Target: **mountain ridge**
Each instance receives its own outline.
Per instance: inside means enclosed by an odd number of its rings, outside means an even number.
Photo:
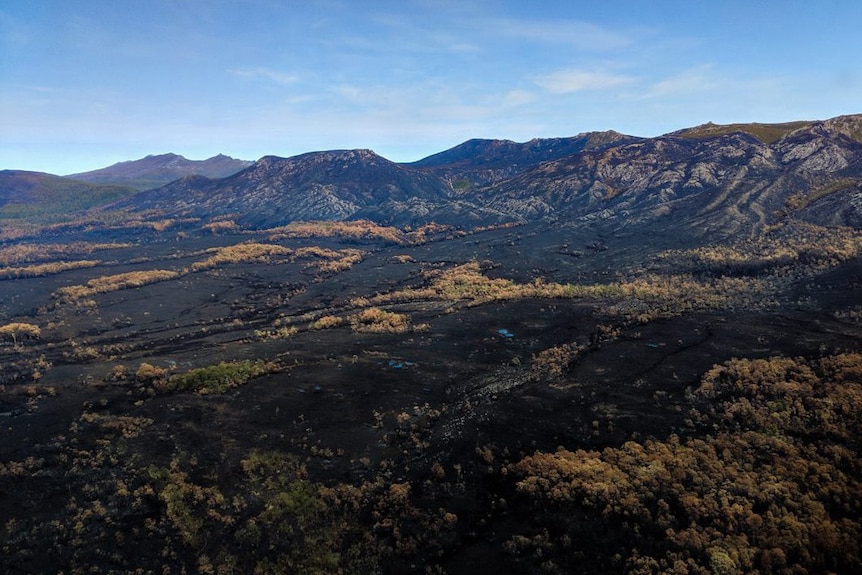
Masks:
[[[466,182],[468,186],[485,185],[511,177],[538,163],[555,160],[587,150],[601,148],[620,143],[637,141],[641,138],[626,135],[612,131],[582,133],[572,137],[560,138],[535,138],[523,143],[519,143],[509,140],[485,139],[472,139],[449,149],[408,164],[412,167],[442,171],[448,178],[462,178],[462,188]]]
[[[189,175],[200,175],[213,178],[226,177],[250,165],[250,161],[236,159],[226,155],[221,154],[202,160],[190,160],[181,155],[173,153],[147,155],[143,158],[119,162],[107,167],[64,176],[70,178],[95,183],[106,183],[132,186],[140,190],[152,189]]]
[[[814,194],[830,187],[830,182],[851,180],[843,189],[859,186],[862,179],[862,145],[828,122],[816,122],[789,132],[771,145],[742,130],[700,138],[665,136],[596,152],[590,152],[549,163],[484,190],[489,205],[505,211],[531,214],[535,217],[554,217],[585,223],[601,220],[622,225],[666,219],[669,225],[675,225],[672,215],[687,214],[687,229],[701,235],[712,233],[735,235],[747,227],[756,231],[776,221],[794,207],[792,199]],[[842,225],[858,221],[858,215],[848,215]]]
[[[288,158],[265,156],[240,172],[222,179],[184,178],[160,188],[142,192],[110,207],[115,208],[154,210],[202,218],[239,214],[243,224],[257,226],[277,225],[296,219],[312,219],[325,220],[346,219],[364,206],[395,200],[445,198],[447,186],[444,180],[392,162],[367,149],[311,152]]]
[[[290,157],[266,156],[223,178],[188,174],[159,187],[132,194],[120,194],[112,201],[95,207],[103,212],[122,211],[136,218],[191,218],[205,222],[229,219],[242,226],[255,229],[280,226],[298,220],[338,220],[365,219],[386,225],[415,226],[435,222],[462,228],[539,220],[558,221],[570,226],[600,224],[611,229],[660,224],[697,237],[753,235],[793,213],[819,224],[859,226],[862,212],[862,115],[845,115],[826,120],[765,124],[700,125],[652,138],[639,138],[612,131],[583,133],[569,138],[534,139],[523,143],[501,140],[473,139],[413,163],[395,163],[366,148],[309,152]],[[147,156],[160,165],[187,162],[180,155]],[[129,173],[139,173],[140,162],[118,163]]]

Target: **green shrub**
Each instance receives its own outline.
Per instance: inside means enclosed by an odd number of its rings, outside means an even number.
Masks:
[[[204,394],[223,393],[230,389],[244,384],[251,379],[273,371],[273,366],[262,361],[254,361],[246,360],[234,362],[222,362],[218,364],[192,370],[183,374],[179,374],[172,377],[167,381],[164,387],[169,390],[178,391],[191,391]]]

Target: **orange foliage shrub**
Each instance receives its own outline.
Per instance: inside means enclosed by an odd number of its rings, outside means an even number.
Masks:
[[[313,261],[306,264],[306,268],[312,269],[322,273],[333,273],[343,271],[349,269],[354,265],[363,260],[364,252],[355,249],[331,250],[317,247],[297,248],[297,257],[312,257],[321,258],[317,261]]]
[[[98,277],[88,281],[86,285],[71,286],[60,288],[54,293],[54,297],[64,301],[76,301],[97,294],[144,286],[181,277],[179,272],[168,270],[148,270],[123,273],[109,276]]]
[[[41,329],[39,326],[27,323],[16,322],[0,326],[0,338],[10,338],[16,344],[21,340],[40,338],[41,334]]]
[[[550,376],[560,376],[568,366],[572,362],[586,350],[587,346],[575,343],[570,343],[557,346],[544,350],[534,355],[533,360],[533,370],[538,373]]]
[[[376,307],[372,307],[364,310],[350,317],[350,321],[352,329],[357,332],[370,333],[406,333],[410,328],[410,321],[409,316],[392,312],[386,311]]]
[[[143,362],[139,367],[135,374],[137,379],[141,381],[151,381],[160,379],[166,376],[168,370]]]
[[[340,326],[345,324],[347,320],[343,317],[329,315],[331,316],[323,316],[309,324],[309,329],[326,329]]]
[[[42,262],[67,258],[74,255],[89,254],[95,251],[128,247],[132,244],[116,243],[72,242],[68,244],[16,244],[0,248],[0,265],[6,266],[16,264]]]
[[[408,243],[406,233],[394,227],[382,226],[367,220],[358,220],[354,221],[328,221],[294,222],[282,227],[271,230],[271,239],[322,237],[338,237],[357,240],[380,240],[398,245]]]
[[[0,279],[15,279],[37,277],[61,273],[65,271],[76,269],[88,268],[97,266],[100,262],[96,260],[81,260],[79,261],[59,262],[29,265],[29,266],[0,268]]]
[[[862,354],[846,354],[811,362],[798,359],[736,360],[709,370],[693,399],[701,406],[692,416],[715,434],[702,438],[651,440],[598,451],[568,450],[530,455],[508,469],[518,477],[517,490],[532,500],[537,510],[557,518],[591,513],[601,529],[613,531],[633,542],[616,568],[629,573],[688,573],[705,575],[716,572],[762,573],[855,572],[862,564],[862,460],[856,445],[862,433]],[[543,541],[544,558],[559,569],[568,566],[565,551]],[[510,548],[522,552],[540,541],[521,536],[510,541]],[[577,522],[565,537],[577,536]]]
[[[196,272],[215,268],[222,265],[241,263],[270,263],[276,258],[280,257],[284,258],[293,255],[293,250],[279,245],[250,242],[213,249],[214,254],[205,260],[192,264],[191,270]]]
[[[201,226],[201,229],[216,234],[222,232],[232,232],[239,229],[239,225],[235,222],[231,220],[224,220],[222,221],[211,222]]]

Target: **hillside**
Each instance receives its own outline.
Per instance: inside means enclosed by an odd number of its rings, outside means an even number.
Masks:
[[[210,180],[199,177],[188,177],[158,189],[141,193],[114,206],[136,211],[153,210],[163,214],[200,217],[206,219],[230,216],[245,225],[256,227],[274,226],[297,220],[338,220],[348,218],[366,206],[405,201],[409,199],[443,201],[446,196],[447,185],[441,178],[396,164],[367,150],[346,150],[308,153],[290,158],[265,157],[233,176],[217,180]]]
[[[454,188],[461,191],[510,178],[545,161],[552,161],[584,151],[599,149],[636,141],[639,139],[610,131],[582,134],[568,138],[552,138],[534,139],[524,143],[518,143],[506,140],[489,140],[477,139],[471,140],[408,165],[419,168],[427,168],[436,173],[443,173],[451,180]]]
[[[671,134],[686,138],[706,138],[727,135],[735,132],[739,132],[751,135],[766,144],[773,144],[782,137],[795,130],[809,126],[812,122],[799,121],[794,122],[770,124],[754,123],[720,124],[708,123],[674,132]]]
[[[677,227],[688,234],[710,239],[747,233],[756,234],[795,210],[828,202],[833,193],[843,197],[844,216],[838,218],[810,209],[805,217],[819,223],[850,225],[859,225],[859,204],[846,201],[862,191],[862,143],[848,137],[836,121],[814,122],[789,132],[772,144],[766,144],[744,131],[689,137],[667,136],[580,154],[549,163],[481,191],[478,202],[508,213],[517,213],[526,218],[549,217],[558,218],[572,226],[601,220],[604,224],[619,227],[634,225]]]
[[[93,183],[129,186],[139,190],[153,189],[183,177],[195,175],[213,178],[222,178],[237,172],[248,166],[253,162],[233,158],[220,154],[204,160],[189,160],[180,155],[168,153],[159,155],[150,155],[142,159],[120,162],[108,167],[86,172],[69,175],[65,177]]]
[[[0,219],[7,219],[43,223],[66,220],[82,213],[91,208],[103,205],[134,194],[136,190],[126,186],[89,183],[38,172],[32,172],[16,170],[2,170],[0,174]]]

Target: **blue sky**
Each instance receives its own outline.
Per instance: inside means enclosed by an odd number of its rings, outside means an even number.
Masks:
[[[0,5],[0,167],[66,174],[169,151],[197,160],[221,153],[252,160],[268,154],[287,156],[323,149],[370,148],[393,161],[413,161],[475,137],[523,140],[610,129],[637,136],[653,136],[705,122],[778,122],[862,112],[862,54],[858,42],[862,3],[856,0],[673,0],[533,1],[407,0],[395,1],[157,0],[4,0]]]

